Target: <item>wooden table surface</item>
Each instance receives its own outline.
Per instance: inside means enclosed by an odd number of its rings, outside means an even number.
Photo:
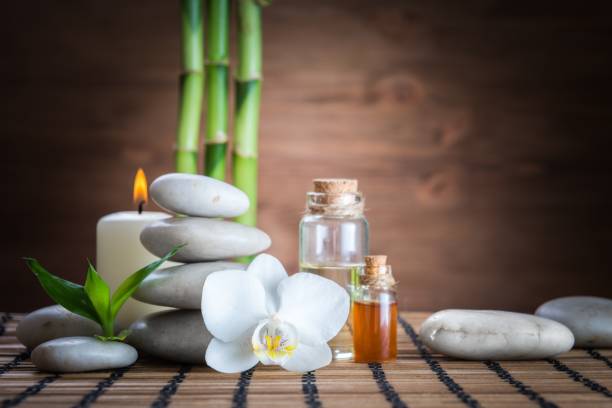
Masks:
[[[79,374],[55,375],[36,371],[24,347],[15,339],[15,328],[22,315],[0,314],[0,399],[3,408],[13,406],[61,407],[98,405],[120,407],[171,406],[178,407],[337,407],[458,407],[462,406],[505,407],[541,406],[546,407],[612,407],[612,350],[573,350],[554,359],[523,362],[512,361],[490,362],[459,361],[441,356],[426,349],[415,334],[427,313],[402,313],[398,337],[399,354],[396,362],[381,365],[338,362],[312,373],[302,374],[289,373],[277,367],[259,366],[251,371],[234,375],[221,374],[202,366],[185,366],[149,359],[141,359],[134,365],[126,369]]]

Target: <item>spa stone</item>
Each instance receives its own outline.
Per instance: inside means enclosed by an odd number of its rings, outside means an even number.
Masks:
[[[161,312],[149,315],[133,323],[130,328],[130,334],[126,340],[140,351],[159,358],[174,362],[182,363],[197,364],[201,365],[205,364],[204,359],[206,349],[212,337],[205,327],[201,311],[197,310],[174,310]]]
[[[249,207],[249,200],[246,194],[234,186],[207,176],[176,173],[170,173],[157,178],[151,185],[150,191],[152,199],[161,207],[173,213],[199,217],[236,217],[247,211]]]
[[[464,310],[452,309],[438,312],[429,317],[422,325],[420,331],[420,337],[427,346],[436,351],[456,358],[472,360],[515,360],[547,358],[570,350],[574,343],[574,338],[570,330],[563,325],[555,321],[531,315],[511,312],[484,310]]]
[[[133,296],[136,299],[146,303],[183,309],[200,309],[201,307],[203,285],[207,276],[214,272],[229,269],[245,270],[245,265],[237,263],[218,261],[220,262],[206,262],[181,265],[155,271],[144,280]]]
[[[190,217],[180,217],[161,220],[152,223],[145,227],[140,235],[140,239],[145,248],[154,254],[161,257],[177,245],[186,244],[172,259],[173,261],[190,263],[226,259],[254,255],[267,249],[271,243],[269,236],[259,229],[233,222],[221,220]]]
[[[137,360],[138,354],[135,348],[125,343],[114,341],[103,341],[90,337],[79,336],[54,339],[41,344],[33,350],[31,357],[33,364],[42,371],[66,373],[75,372],[82,372],[98,370],[104,370],[129,366]]]
[[[554,299],[543,304],[536,310],[536,315],[551,319],[560,322],[569,328],[574,335],[576,342],[576,347],[581,347],[588,348],[593,347],[608,348],[612,347],[612,299],[598,297],[584,296],[573,296]]]
[[[33,349],[40,344],[50,340],[63,337],[80,336],[91,336],[103,333],[98,323],[69,311],[60,305],[54,305],[39,309],[27,315],[17,326],[16,335],[20,342],[30,349]]]

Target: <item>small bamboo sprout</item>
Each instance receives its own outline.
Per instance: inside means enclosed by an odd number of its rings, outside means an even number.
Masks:
[[[248,195],[251,205],[247,213],[237,217],[237,221],[244,224],[254,226],[257,220],[257,192],[258,170],[258,135],[262,70],[261,29],[261,5],[255,0],[238,0],[238,62],[235,81],[236,87],[236,104],[234,129],[235,135],[233,154],[233,179],[235,186],[243,191]]]
[[[200,124],[204,84],[203,69],[204,71],[202,0],[181,0],[182,28],[182,64],[183,72],[180,77],[180,91],[176,151],[176,171],[186,173],[197,173]]]

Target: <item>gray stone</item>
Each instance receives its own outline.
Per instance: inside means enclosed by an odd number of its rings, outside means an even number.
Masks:
[[[175,310],[161,312],[149,315],[133,323],[130,328],[130,334],[126,340],[140,351],[156,357],[175,362],[194,364],[204,364],[205,351],[212,337],[205,327],[200,310]]]
[[[584,296],[573,296],[554,299],[543,304],[536,310],[536,315],[544,317],[560,322],[569,328],[572,332],[576,341],[576,347],[581,347],[588,348],[593,347],[612,348],[612,299],[598,297]]]
[[[33,350],[31,357],[33,363],[40,371],[59,372],[68,373],[110,369],[128,366],[134,363],[138,359],[138,354],[135,348],[127,344],[115,341],[103,341],[90,337],[79,336],[54,339],[41,344]]]
[[[484,310],[462,310],[452,309],[438,312],[429,317],[421,326],[420,335],[423,342],[435,351],[457,358],[472,360],[485,360],[489,359],[506,360],[540,359],[553,356],[570,350],[574,342],[574,337],[568,328],[557,322],[547,319],[526,314],[500,311]]]
[[[78,336],[90,336],[103,333],[98,323],[69,311],[59,305],[54,305],[39,309],[27,315],[19,324],[16,331],[16,336],[20,342],[30,349],[33,349],[40,344],[50,340],[63,337]]]
[[[207,276],[214,272],[228,269],[243,270],[247,267],[242,264],[237,263],[218,261],[220,262],[210,262],[187,264],[159,270],[155,271],[142,282],[138,290],[134,293],[133,297],[138,300],[146,303],[183,309],[200,309],[201,307],[203,285]]]
[[[247,195],[237,188],[227,183],[206,176],[189,174],[171,173],[157,178],[151,185],[150,190],[152,199],[161,207],[173,213],[199,217],[236,217],[247,211],[249,207],[249,200]]]
[[[259,229],[228,221],[202,218],[183,217],[155,221],[144,228],[140,236],[141,243],[152,253],[161,257],[174,247],[180,244],[187,244],[171,260],[189,263],[225,259],[253,255],[265,250],[270,246],[271,241],[268,235]]]

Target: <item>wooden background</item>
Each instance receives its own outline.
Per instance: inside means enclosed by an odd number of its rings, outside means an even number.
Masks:
[[[574,294],[612,296],[612,208],[610,142],[612,131],[612,36],[609,1],[567,2],[451,1],[279,0],[265,10],[265,74],[261,126],[260,226],[274,238],[271,253],[281,258],[290,271],[296,268],[297,226],[312,177],[357,177],[365,194],[372,235],[371,252],[387,253],[399,279],[402,308],[414,310],[471,307],[529,311],[551,297]],[[131,208],[131,182],[137,167],[142,166],[151,179],[173,169],[172,150],[176,118],[179,47],[179,21],[177,1],[40,1],[9,2],[3,6],[0,67],[2,160],[2,232],[0,284],[3,288],[0,310],[24,311],[50,303],[19,258],[25,255],[38,257],[52,272],[77,280],[84,278],[86,257],[95,257],[95,223],[104,213]]]

